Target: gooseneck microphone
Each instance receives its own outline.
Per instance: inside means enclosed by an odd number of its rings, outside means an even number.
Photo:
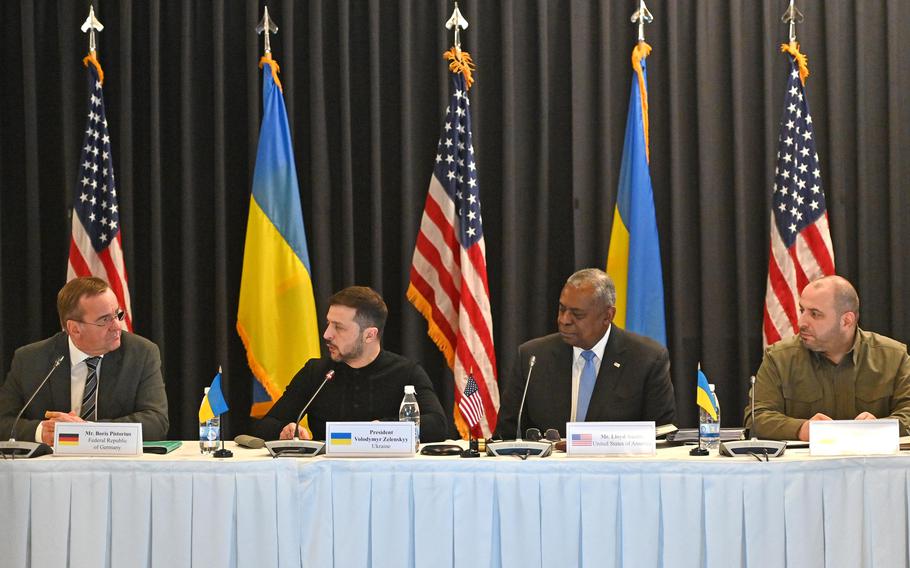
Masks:
[[[14,436],[16,427],[21,417],[37,395],[48,381],[53,373],[62,362],[66,356],[60,355],[54,362],[52,366],[44,378],[23,406],[17,415],[11,428],[8,442],[0,442],[0,453],[4,458],[11,457],[13,458],[18,457],[31,458],[52,453],[51,447],[43,443],[16,441]]]
[[[742,440],[721,442],[719,450],[720,455],[732,457],[735,456],[752,454],[758,456],[764,456],[766,460],[770,457],[778,457],[784,454],[786,447],[786,442],[774,440],[760,440],[756,434],[757,432],[755,418],[755,397],[754,392],[756,379],[754,375],[750,378],[751,387],[750,390],[750,400],[752,424],[750,430],[750,440]]]
[[[327,382],[333,379],[335,374],[335,369],[330,369],[325,375],[323,381],[309,400],[304,406],[298,415],[294,425],[299,424],[311,404]],[[299,428],[295,428],[293,440],[299,440]]]
[[[491,442],[486,444],[487,454],[493,456],[517,456],[523,459],[530,457],[548,457],[552,451],[553,446],[550,442],[532,441],[523,441],[521,435],[521,420],[531,376],[536,362],[536,355],[530,355],[528,362],[528,371],[525,382],[524,389],[517,416],[516,437],[514,441]]]
[[[517,417],[516,432],[515,440],[519,442],[522,438],[521,433],[521,419],[530,380],[536,361],[536,355],[531,355],[529,359],[529,369],[527,374],[522,397]]]
[[[334,378],[335,372],[334,368],[325,373],[324,379],[316,391],[305,405],[298,415],[295,424],[293,440],[278,440],[265,442],[265,446],[272,457],[309,457],[323,453],[325,449],[325,441],[305,440],[299,439],[299,423],[312,403],[325,385],[328,382]]]

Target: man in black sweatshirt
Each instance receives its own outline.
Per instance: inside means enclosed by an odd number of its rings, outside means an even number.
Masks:
[[[330,299],[323,338],[329,354],[328,358],[311,359],[295,376],[282,396],[265,416],[254,424],[254,434],[267,440],[293,438],[296,427],[301,439],[325,440],[325,425],[327,421],[397,421],[399,408],[406,385],[414,385],[421,415],[420,441],[424,443],[445,440],[447,431],[443,410],[426,373],[420,365],[381,347],[381,340],[388,310],[381,296],[369,287],[352,286],[335,293]],[[307,410],[309,432],[294,422],[306,403],[313,395],[331,370],[334,374]]]

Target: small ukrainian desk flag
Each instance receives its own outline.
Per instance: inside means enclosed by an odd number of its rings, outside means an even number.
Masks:
[[[220,415],[228,411],[228,406],[224,398],[221,386],[221,371],[219,370],[212,382],[208,392],[204,398],[199,410],[199,422],[202,423],[212,419],[215,415]]]
[[[711,390],[707,378],[699,366],[697,373],[697,402],[698,406],[705,410],[715,421],[718,416],[717,412],[718,408],[716,399],[714,394]]]

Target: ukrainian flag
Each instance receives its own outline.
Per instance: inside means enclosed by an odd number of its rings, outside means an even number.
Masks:
[[[651,49],[647,43],[639,42],[633,51],[632,63],[635,74],[632,82],[630,104],[607,262],[607,272],[615,282],[617,294],[615,321],[619,327],[647,336],[666,346],[666,330],[662,273],[658,232],[649,165],[647,81],[645,60]]]
[[[251,416],[262,416],[281,395],[293,377],[311,357],[320,357],[320,340],[295,161],[286,110],[278,74],[278,63],[268,54],[259,61],[263,72],[263,115],[253,180],[245,245],[238,313],[237,330],[245,346],[249,365],[259,385],[254,385],[254,400]]]
[[[697,373],[697,405],[702,408],[715,420],[717,420],[717,413],[718,407],[716,399],[710,388],[708,381],[706,377],[699,366]]]
[[[220,369],[213,380],[209,389],[204,398],[199,410],[199,422],[202,423],[207,421],[217,415],[224,414],[229,409],[224,397],[221,387],[221,373]]]

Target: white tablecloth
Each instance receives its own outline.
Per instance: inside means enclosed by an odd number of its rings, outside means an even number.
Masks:
[[[656,458],[576,459],[558,456],[541,460],[432,458],[406,459],[269,459],[260,451],[235,449],[236,458],[222,461],[199,456],[189,443],[179,453],[135,459],[78,459],[47,457],[34,460],[0,461],[0,549],[4,566],[220,567],[337,566],[341,567],[474,566],[687,566],[891,567],[908,565],[908,457],[817,459],[791,450],[786,458],[765,463],[749,458],[688,458],[685,447],[661,450]]]

